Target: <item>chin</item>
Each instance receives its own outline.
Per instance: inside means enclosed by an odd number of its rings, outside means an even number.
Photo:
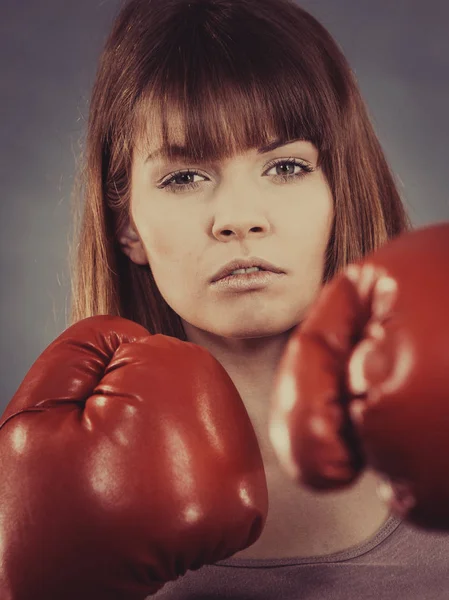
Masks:
[[[262,323],[256,321],[254,322],[242,322],[233,324],[231,323],[227,323],[221,327],[214,326],[214,333],[222,337],[227,338],[244,339],[269,337],[282,334],[295,325],[288,323],[272,323],[268,324],[266,321]]]

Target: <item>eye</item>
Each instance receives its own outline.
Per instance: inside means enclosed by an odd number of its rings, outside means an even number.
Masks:
[[[268,168],[263,175],[272,177],[274,181],[284,183],[299,179],[314,171],[313,167],[306,163],[294,158],[290,158],[286,159],[276,159],[272,161],[267,165]],[[268,176],[268,172],[273,169],[276,169],[276,173]]]
[[[199,187],[200,183],[194,180],[195,177],[202,177],[203,179],[207,179],[206,175],[201,175],[199,172],[191,170],[185,170],[183,171],[178,171],[172,174],[158,185],[158,189],[162,189],[176,193],[196,189]]]
[[[314,171],[313,167],[306,163],[294,158],[276,159],[267,164],[267,168],[263,175],[271,177],[276,183],[286,183],[296,181]],[[202,174],[198,171],[189,169],[190,170],[181,170],[171,174],[156,187],[168,192],[177,193],[182,193],[195,190],[201,187],[201,181],[194,181],[195,177],[199,177],[207,181],[209,180],[207,176]],[[268,175],[268,172],[274,168],[280,169],[282,173]]]

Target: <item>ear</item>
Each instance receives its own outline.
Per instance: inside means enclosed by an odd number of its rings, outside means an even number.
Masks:
[[[122,250],[135,264],[144,265],[148,264],[148,259],[143,245],[137,233],[129,222],[120,232],[118,238]]]

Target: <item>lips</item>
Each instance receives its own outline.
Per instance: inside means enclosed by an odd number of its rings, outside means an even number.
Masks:
[[[253,267],[258,267],[262,270],[266,271],[270,271],[274,273],[285,273],[279,267],[265,260],[258,257],[252,257],[244,259],[235,259],[231,261],[218,270],[213,276],[211,280],[211,284],[221,279],[230,275],[234,271],[238,269],[245,269]]]

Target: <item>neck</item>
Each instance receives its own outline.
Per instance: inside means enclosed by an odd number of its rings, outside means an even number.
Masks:
[[[193,327],[187,323],[183,323],[188,341],[205,347],[222,365],[232,380],[240,395],[250,418],[257,436],[266,468],[277,463],[268,435],[268,430],[270,411],[270,397],[277,369],[288,340],[293,330],[289,330],[278,335],[267,337],[240,339],[219,337],[210,333]]]

